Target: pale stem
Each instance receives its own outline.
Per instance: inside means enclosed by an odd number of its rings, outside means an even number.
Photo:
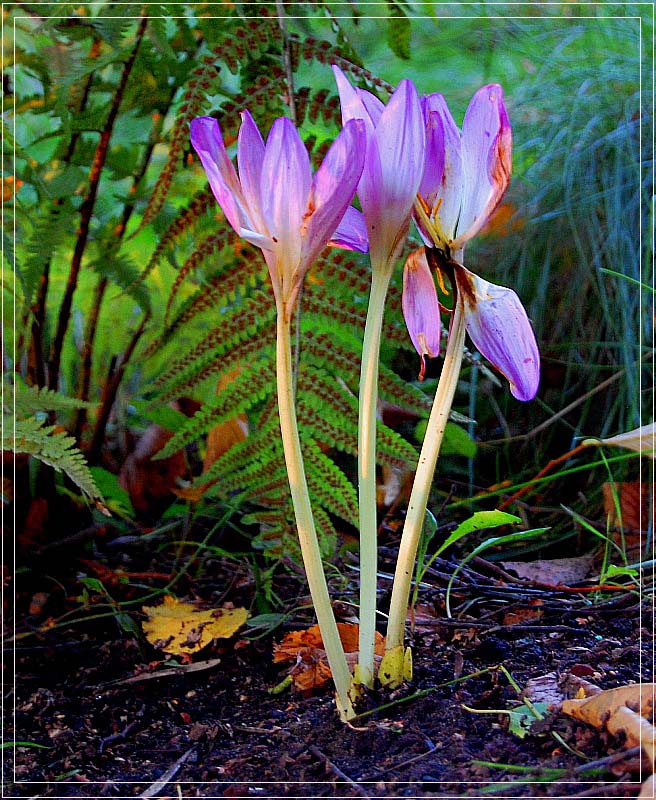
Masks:
[[[355,714],[349,696],[351,677],[333,612],[323,567],[303,463],[294,401],[290,323],[290,316],[281,304],[277,304],[277,383],[279,414],[283,447],[300,546],[309,588],[328,661],[336,687],[338,708],[342,719],[351,719]]]
[[[373,687],[377,589],[377,516],[376,493],[376,430],[378,390],[379,356],[385,299],[392,271],[386,264],[384,269],[372,264],[372,280],[364,336],[361,367],[359,402],[359,431],[358,454],[360,551],[360,612],[358,682]]]
[[[427,504],[439,453],[450,412],[459,376],[464,349],[465,323],[460,300],[456,297],[453,318],[446,349],[443,366],[427,426],[414,481],[400,544],[392,591],[386,641],[386,651],[402,647],[409,595],[415,560],[424,521]]]

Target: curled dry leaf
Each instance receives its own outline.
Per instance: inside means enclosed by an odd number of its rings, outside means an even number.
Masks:
[[[309,690],[323,686],[332,677],[318,624],[301,631],[293,631],[287,634],[280,643],[274,646],[274,663],[295,662],[290,673],[296,688],[300,690]],[[350,667],[353,668],[357,661],[359,642],[359,624],[339,623],[337,625],[341,641]],[[385,640],[381,634],[376,631],[375,648],[375,655],[378,661],[383,657]]]
[[[652,773],[656,766],[656,729],[649,719],[653,719],[656,684],[637,684],[623,686],[600,692],[589,697],[583,697],[563,701],[562,712],[601,729],[605,728],[609,733],[622,739],[627,748],[640,746],[648,759]],[[653,778],[648,778],[639,797],[654,797],[649,792],[654,786]]]
[[[176,655],[189,654],[199,651],[217,638],[229,638],[247,621],[248,611],[243,608],[225,608],[201,610],[195,605],[167,595],[162,604],[154,607],[142,607],[148,618],[142,626],[147,639],[157,648]]]

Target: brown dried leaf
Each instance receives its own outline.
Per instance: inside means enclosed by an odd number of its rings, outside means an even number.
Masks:
[[[542,702],[554,707],[560,707],[565,696],[559,683],[557,674],[553,672],[528,680],[521,696],[533,702]]]
[[[142,626],[147,639],[157,648],[176,655],[189,654],[200,650],[218,638],[230,638],[246,621],[249,612],[243,608],[201,610],[195,605],[167,595],[161,605],[153,607],[142,607],[149,619],[143,622]]]
[[[537,560],[528,562],[508,561],[500,562],[505,570],[512,570],[520,577],[552,586],[575,584],[585,579],[589,574],[593,566],[594,558],[593,553],[579,557],[544,560]]]
[[[620,528],[620,521],[617,514],[613,494],[613,490],[617,491],[621,514],[621,524],[623,528],[635,531],[646,530],[649,525],[650,494],[655,488],[647,483],[636,481],[611,484],[607,482],[602,485],[604,505],[604,511],[610,519],[611,527]]]
[[[502,625],[517,625],[528,622],[537,622],[537,620],[541,619],[543,613],[541,608],[538,607],[541,603],[532,608],[514,608],[505,612],[503,616]]]

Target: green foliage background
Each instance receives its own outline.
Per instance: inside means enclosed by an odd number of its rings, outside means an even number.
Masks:
[[[473,487],[531,474],[578,435],[609,435],[652,418],[651,140],[650,19],[627,6],[460,4],[289,4],[283,29],[274,4],[120,3],[8,3],[3,23],[6,70],[3,119],[5,408],[22,418],[34,437],[55,434],[55,422],[68,429],[91,464],[120,464],[126,455],[124,430],[143,428],[169,402],[183,395],[202,403],[198,414],[178,425],[163,455],[202,437],[216,424],[241,412],[249,415],[250,437],[216,462],[207,478],[220,478],[209,491],[225,499],[237,494],[271,548],[293,541],[273,396],[272,349],[273,304],[260,254],[238,241],[217,208],[188,143],[188,122],[198,114],[216,114],[227,140],[235,142],[241,108],[249,107],[263,132],[281,114],[294,115],[316,163],[339,128],[339,107],[329,65],[335,62],[383,98],[402,77],[412,77],[421,93],[442,91],[459,123],[472,93],[485,81],[503,84],[514,136],[513,184],[495,224],[467,249],[467,264],[493,281],[515,287],[530,313],[543,356],[543,379],[538,401],[523,407],[470,355],[457,400],[471,437],[498,442],[476,462],[466,441],[449,468]],[[299,411],[311,486],[329,553],[336,519],[355,522],[355,495],[343,471],[354,452],[359,346],[368,289],[367,258],[328,252],[309,276],[299,319]],[[401,322],[398,274],[388,302],[382,397],[422,417],[429,406],[431,383],[422,389],[412,383],[418,367]],[[417,443],[380,424],[381,462],[392,468],[412,468]],[[45,387],[78,403],[13,405],[17,377],[31,387]],[[240,369],[226,391],[216,397],[216,381]],[[73,478],[88,494],[97,494],[91,475]],[[52,464],[51,442],[29,450]],[[520,447],[511,437],[537,429]],[[554,415],[574,402],[574,409],[547,425]],[[69,458],[69,443],[57,455]]]

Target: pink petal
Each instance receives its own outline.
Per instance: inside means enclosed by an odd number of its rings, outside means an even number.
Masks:
[[[260,182],[265,150],[264,141],[249,111],[245,110],[241,113],[242,121],[238,136],[237,159],[240,180],[243,193],[255,224],[258,230],[266,230],[260,208],[261,186]]]
[[[369,239],[373,262],[390,261],[396,258],[405,238],[416,195],[423,175],[426,133],[420,104],[414,85],[408,80],[402,80],[380,117],[374,133],[374,139],[377,152],[376,168],[367,174],[367,166],[363,172],[370,181],[365,194],[359,193],[370,234]],[[370,152],[368,148],[366,161],[370,162]]]
[[[443,117],[448,111],[443,95],[435,94],[428,96],[423,96],[420,101],[426,129],[426,143],[424,172],[420,186],[419,192],[426,203],[432,208],[434,205],[442,184],[445,160],[444,145],[444,128]]]
[[[338,247],[342,249],[366,253],[369,248],[366,224],[362,213],[350,205],[346,211],[341,221],[337,226],[329,242],[330,246]]]
[[[421,368],[418,380],[423,380],[425,372],[425,356],[434,357],[439,354],[441,333],[440,310],[435,283],[427,261],[425,248],[421,247],[409,254],[404,267],[403,280],[402,309],[411,340],[421,359]]]
[[[292,270],[297,267],[301,256],[301,229],[306,209],[312,178],[309,155],[292,121],[283,117],[275,120],[268,137],[262,167],[260,190],[260,206],[263,218],[280,260]]]
[[[508,186],[511,172],[511,130],[503,99],[503,88],[497,84],[490,84],[479,89],[471,100],[463,121],[462,144],[464,171],[462,207],[457,229],[457,245],[461,246],[479,232],[496,208]]]
[[[534,334],[526,312],[517,294],[511,289],[493,284],[475,275],[463,267],[457,266],[455,273],[459,296],[464,308],[466,328],[476,348],[509,380],[512,395],[523,402],[534,398],[538,390],[540,375],[540,357]]]
[[[375,207],[378,190],[382,182],[380,161],[377,149],[374,142],[375,126],[368,107],[372,112],[377,122],[382,112],[372,99],[373,95],[354,88],[343,73],[337,66],[333,65],[332,69],[335,76],[341,103],[342,120],[344,125],[351,119],[360,119],[364,121],[366,136],[366,154],[364,166],[357,191],[367,224],[370,230],[375,221],[370,219],[368,209]]]
[[[374,104],[369,102],[365,105],[364,91],[355,89],[350,83],[342,71],[334,64],[332,68],[336,81],[341,105],[342,121],[344,125],[351,119],[360,119],[364,120],[367,132],[367,136],[373,135],[375,125],[366,106]]]
[[[422,97],[422,108],[427,124],[435,114],[440,118],[443,146],[442,167],[440,175],[440,163],[432,167],[431,171],[425,174],[420,191],[430,206],[437,209],[436,213],[441,227],[447,238],[446,245],[454,236],[462,201],[463,166],[462,159],[461,134],[442,95],[436,93]],[[429,150],[438,146],[436,128],[435,126],[434,142],[430,142],[431,134],[428,130],[427,138]],[[432,127],[437,125],[433,120]]]
[[[375,128],[385,107],[384,103],[377,97],[368,91],[360,89],[356,89],[357,92]]]
[[[192,120],[190,126],[191,142],[199,157],[209,180],[210,186],[216,199],[233,228],[238,231],[241,226],[253,228],[247,209],[246,203],[236,171],[226,151],[217,119],[209,117],[199,117]]]
[[[255,246],[265,250],[273,251],[275,249],[275,245],[269,236],[246,228],[242,227],[236,232],[244,239]]]
[[[351,120],[346,123],[328,151],[313,179],[306,210],[303,234],[302,269],[308,268],[331,238],[354,196],[362,171],[366,146],[366,138],[364,123],[360,120]]]

